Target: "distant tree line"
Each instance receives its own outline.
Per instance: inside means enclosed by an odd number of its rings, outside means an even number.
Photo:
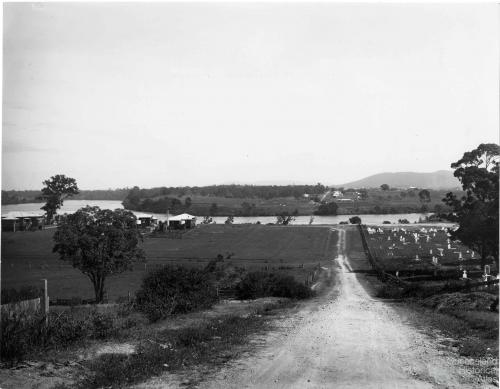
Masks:
[[[182,202],[179,198],[165,196],[163,197],[160,195],[155,198],[144,198],[144,190],[136,186],[131,189],[126,197],[122,202],[125,209],[136,211],[159,213],[166,213],[167,209],[171,214],[178,214],[186,212],[191,206],[192,201],[190,197],[188,197]]]
[[[191,187],[187,186],[183,187],[161,187],[146,189],[138,189],[138,194],[140,198],[153,198],[161,196],[171,196],[182,197],[188,195],[206,196],[232,198],[252,198],[267,199],[289,197],[299,198],[306,194],[313,195],[323,194],[327,189],[327,187],[319,183],[315,185],[288,185],[284,186],[270,185],[215,185],[199,187],[197,186]]]
[[[93,190],[80,190],[79,193],[72,196],[72,200],[110,200],[123,201],[126,197],[130,190],[129,188],[123,188],[121,189]],[[46,201],[42,198],[42,191],[38,190],[12,190],[6,191],[2,190],[2,204],[14,204],[29,203],[42,202]]]

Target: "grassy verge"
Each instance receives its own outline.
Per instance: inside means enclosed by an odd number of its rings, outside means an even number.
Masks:
[[[399,299],[402,309],[398,310],[404,318],[423,330],[436,329],[442,334],[437,338],[441,345],[447,349],[451,348],[457,355],[452,362],[459,370],[471,372],[481,383],[498,385],[498,362],[499,345],[498,341],[499,321],[498,311],[491,310],[492,302],[497,296],[488,293],[480,292],[458,293],[446,293],[423,297],[418,294],[410,293],[411,297],[406,296],[398,289],[384,284],[379,292],[377,297],[394,298]]]
[[[128,355],[122,354],[102,354],[97,358],[87,363],[88,373],[86,377],[76,384],[76,388],[99,388],[103,387],[118,388],[141,382],[153,377],[168,373],[176,372],[200,366],[217,366],[238,355],[238,347],[246,343],[251,335],[261,332],[269,328],[270,324],[269,316],[276,308],[284,308],[288,302],[280,302],[267,305],[245,316],[228,315],[224,317],[210,319],[182,328],[161,330],[139,341],[134,353]]]

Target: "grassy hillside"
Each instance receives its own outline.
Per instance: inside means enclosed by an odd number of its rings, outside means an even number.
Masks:
[[[382,173],[363,178],[363,179],[347,183],[339,186],[347,188],[377,188],[384,184],[397,188],[407,188],[412,187],[432,189],[453,189],[460,188],[460,183],[454,176],[452,171],[442,170],[434,172],[428,173],[406,172]]]

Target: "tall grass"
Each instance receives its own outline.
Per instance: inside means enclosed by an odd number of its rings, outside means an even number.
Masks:
[[[263,311],[244,318],[236,316],[228,316],[221,319],[213,319],[195,326],[186,328],[163,330],[152,339],[145,340],[140,343],[133,354],[128,355],[118,354],[104,354],[89,364],[91,374],[80,383],[80,388],[100,388],[104,387],[117,388],[143,381],[151,377],[201,364],[215,365],[237,354],[235,347],[246,342],[249,335],[266,327],[266,319]],[[219,356],[224,350],[224,357]]]

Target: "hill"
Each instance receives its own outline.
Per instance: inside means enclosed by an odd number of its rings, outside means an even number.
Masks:
[[[335,185],[335,187],[354,188],[377,188],[384,184],[397,188],[407,188],[412,187],[432,189],[455,189],[460,188],[460,183],[453,175],[453,171],[442,170],[429,173],[405,172],[389,172],[376,174],[359,180],[343,184],[344,185]]]

